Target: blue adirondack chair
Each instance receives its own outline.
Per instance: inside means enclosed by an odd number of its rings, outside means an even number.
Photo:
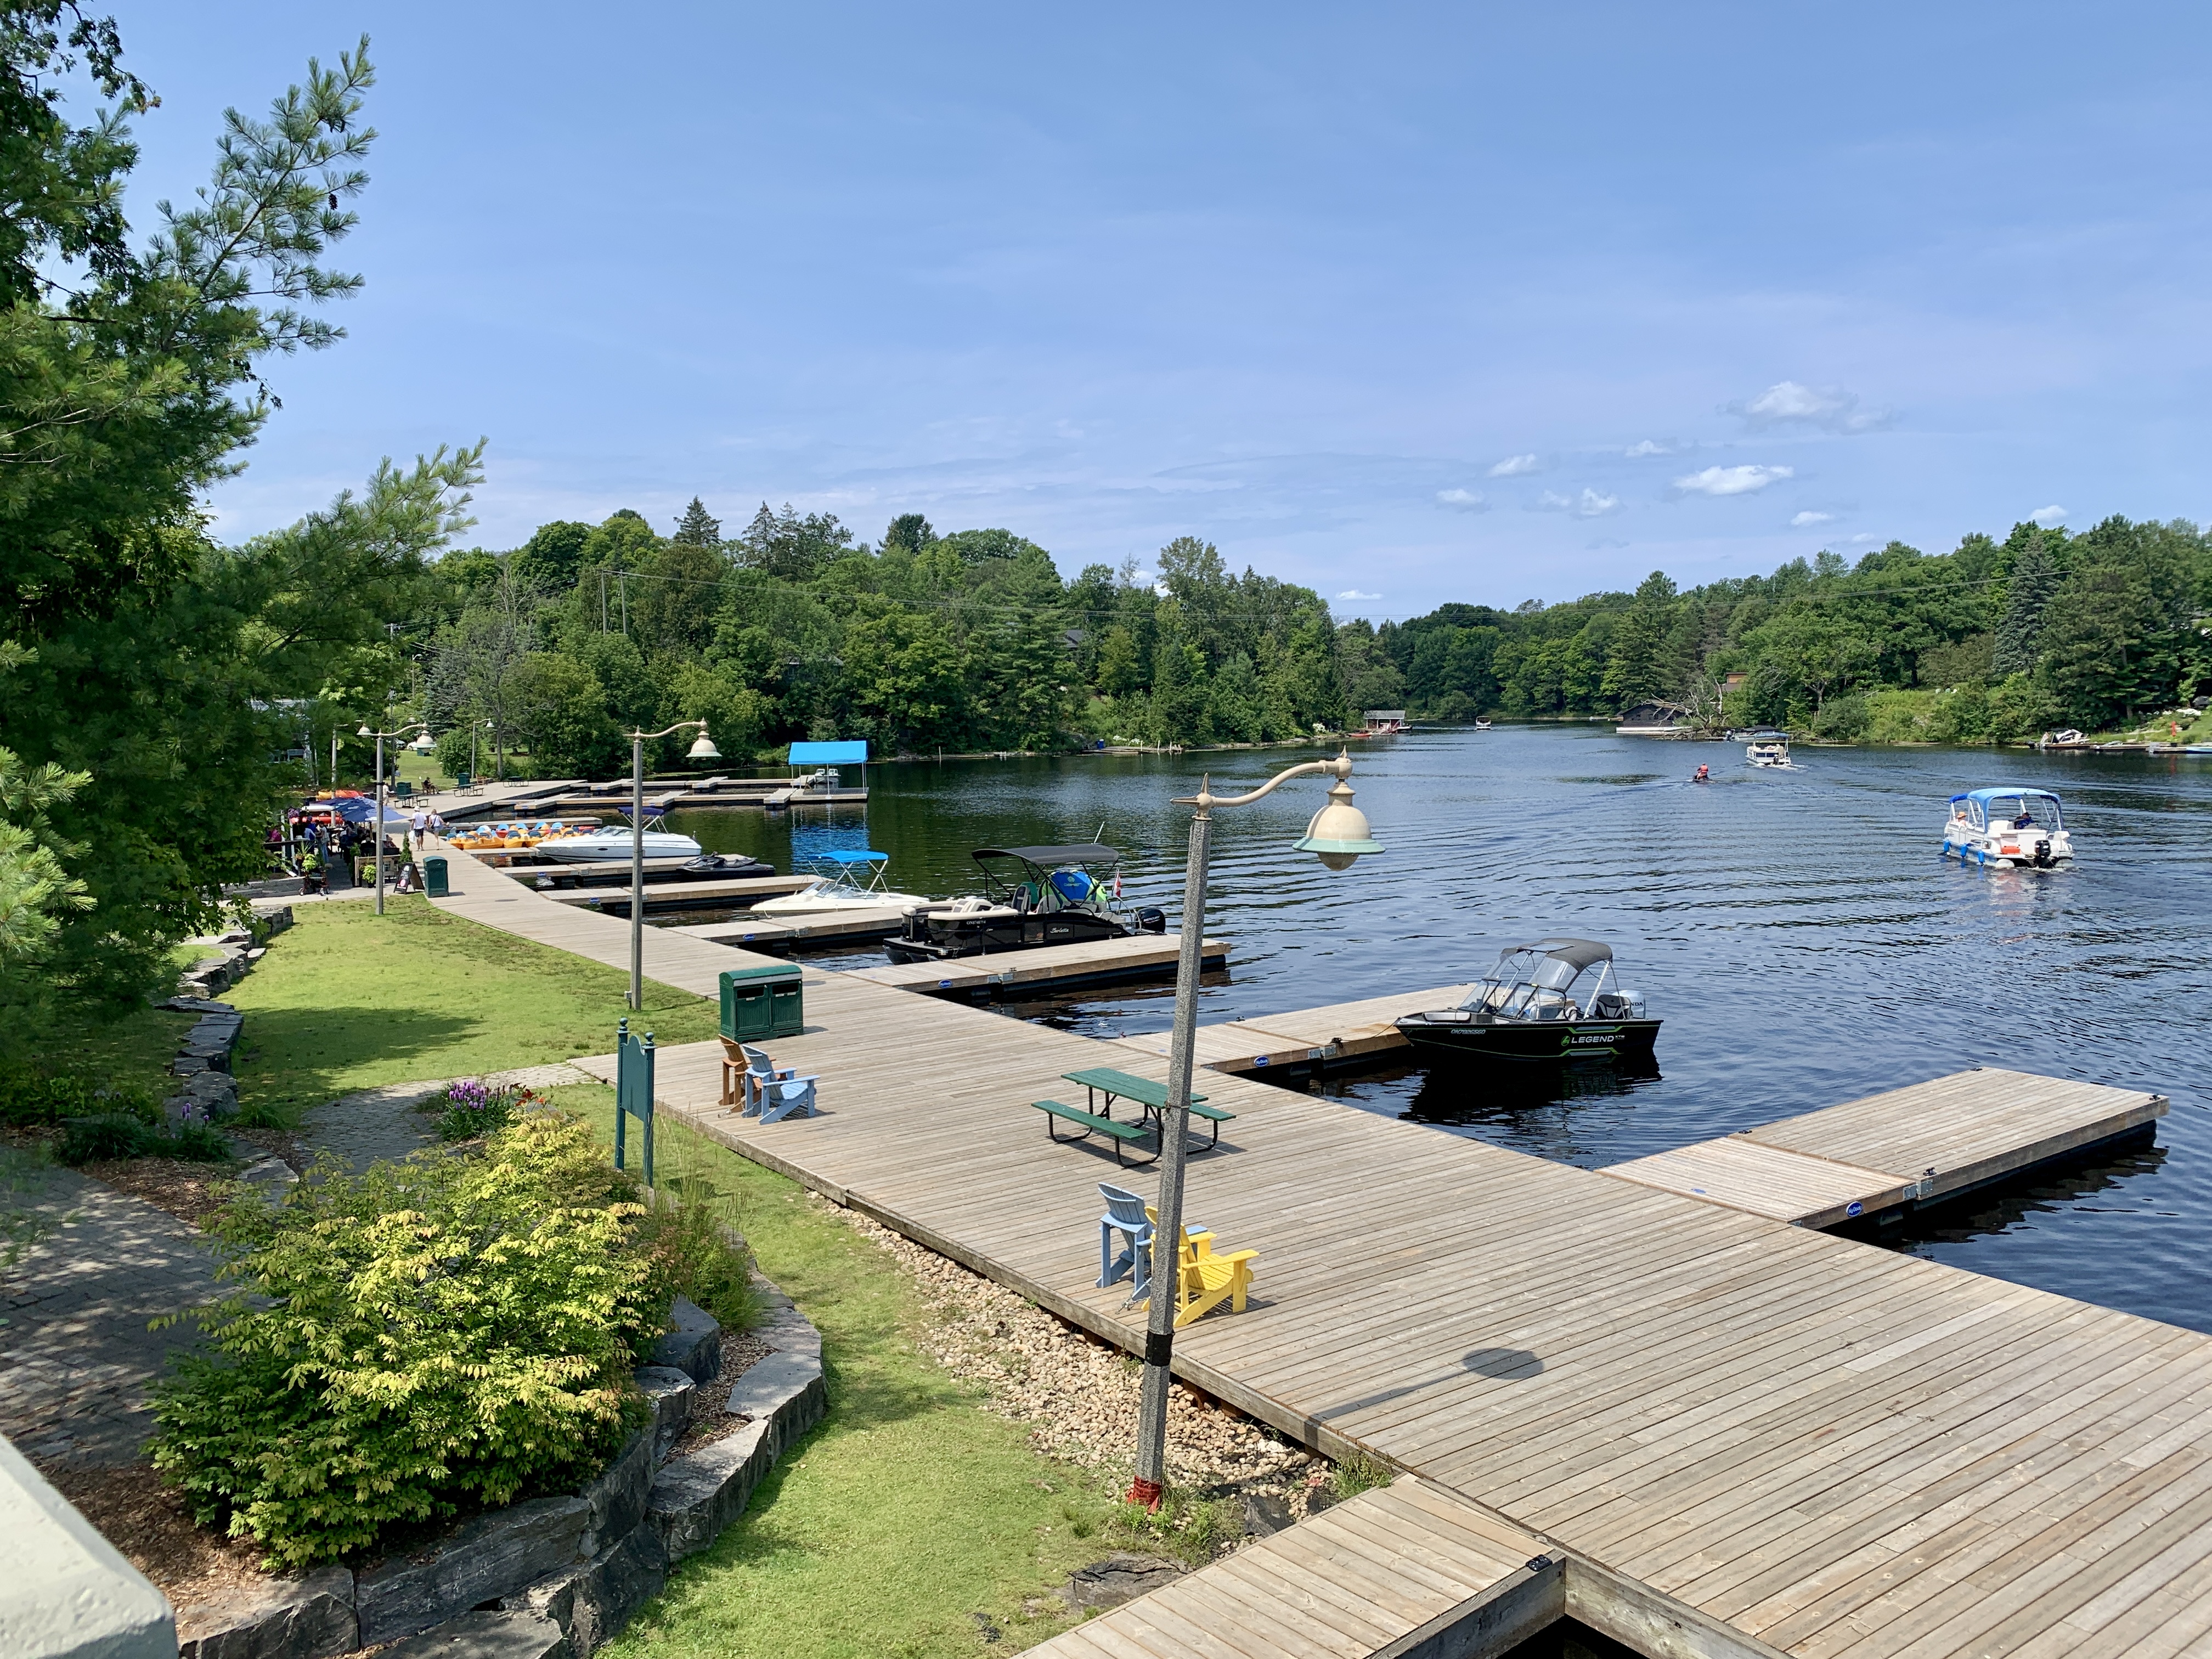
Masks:
[[[1101,1275],[1097,1285],[1103,1289],[1133,1273],[1138,1297],[1143,1295],[1149,1282],[1151,1250],[1154,1232],[1153,1224],[1147,1216],[1145,1200],[1139,1195],[1101,1182],[1099,1188],[1107,1203],[1107,1212],[1100,1219]],[[1127,1242],[1116,1254],[1115,1247],[1118,1238]]]
[[[763,1125],[793,1115],[813,1115],[816,1109],[816,1086],[819,1075],[799,1076],[792,1068],[777,1068],[764,1051],[750,1044],[741,1045],[747,1067],[743,1081],[745,1097],[741,1115],[757,1115]]]

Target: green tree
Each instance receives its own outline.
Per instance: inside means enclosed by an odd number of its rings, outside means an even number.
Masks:
[[[694,496],[688,505],[670,539],[672,543],[696,548],[718,549],[721,539],[720,520],[709,514],[700,498]]]
[[[2002,611],[1995,630],[1992,667],[1999,678],[2033,672],[2040,658],[2044,618],[2064,580],[2065,568],[2051,539],[2040,528],[2022,525],[2014,530],[2014,552]]]
[[[1677,589],[1674,583],[1662,572],[1654,571],[1637,588],[1635,602],[1613,633],[1601,682],[1601,692],[1615,708],[1625,709],[1675,689],[1670,683],[1666,649]]]

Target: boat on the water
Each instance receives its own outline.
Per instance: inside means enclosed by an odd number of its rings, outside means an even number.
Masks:
[[[621,860],[632,858],[635,849],[634,832],[629,827],[616,825],[596,828],[578,833],[551,836],[539,840],[530,849],[540,857],[573,863]],[[703,854],[701,844],[690,836],[647,829],[643,834],[643,855],[648,859],[695,859]]]
[[[895,963],[915,963],[1165,933],[1165,912],[1149,906],[1126,911],[1116,907],[1120,854],[1112,847],[1095,843],[976,849],[971,855],[981,867],[988,896],[909,911],[902,934],[887,942],[886,950]]]
[[[1756,768],[1766,769],[1795,769],[1790,751],[1790,733],[1784,731],[1767,727],[1746,734],[1746,757],[1748,763]]]
[[[1493,729],[1492,721],[1487,717],[1478,717],[1474,722],[1474,730],[1480,732],[1487,732]]]
[[[2059,797],[2047,790],[2013,787],[1983,788],[1953,796],[1939,852],[1984,866],[2051,868],[2072,860],[2073,850]]]
[[[1481,1061],[1545,1062],[1650,1057],[1662,1020],[1647,1017],[1643,994],[1620,987],[1609,945],[1581,939],[1552,938],[1505,948],[1488,975],[1458,1007],[1407,1014],[1395,1024],[1422,1059]]]
[[[812,860],[816,871],[808,886],[752,906],[752,915],[783,916],[861,909],[907,909],[935,902],[929,896],[892,890],[887,884],[886,870],[890,854],[872,850],[824,852]]]

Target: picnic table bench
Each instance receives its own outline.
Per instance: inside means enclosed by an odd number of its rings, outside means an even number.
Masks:
[[[1156,1126],[1169,1101],[1167,1085],[1111,1067],[1096,1067],[1062,1074],[1064,1079],[1085,1087],[1087,1105],[1097,1110],[1099,1097],[1103,1097],[1103,1110],[1100,1115],[1111,1121],[1114,1099],[1125,1098],[1137,1103]],[[1235,1114],[1204,1105],[1206,1097],[1194,1093],[1189,1097],[1189,1113],[1209,1122],[1212,1133],[1205,1146],[1195,1150],[1210,1150],[1217,1146],[1220,1124],[1234,1120]]]
[[[1055,1141],[1062,1139],[1054,1128],[1055,1119],[1080,1126],[1081,1132],[1069,1139],[1085,1139],[1093,1132],[1107,1135],[1114,1143],[1117,1166],[1124,1163],[1123,1146],[1137,1145],[1146,1139],[1148,1132],[1139,1124],[1123,1122],[1052,1100],[1032,1101],[1033,1107],[1047,1114],[1048,1137]],[[1151,1157],[1143,1162],[1156,1161],[1159,1152],[1156,1145]]]

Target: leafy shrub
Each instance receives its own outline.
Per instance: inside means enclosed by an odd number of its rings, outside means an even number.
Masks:
[[[629,1374],[665,1323],[671,1294],[662,1262],[643,1244],[636,1182],[608,1167],[586,1125],[563,1115],[532,1112],[490,1138],[481,1157],[437,1150],[355,1176],[327,1163],[278,1207],[244,1193],[210,1224],[235,1293],[201,1316],[216,1353],[187,1357],[156,1395],[154,1459],[200,1522],[260,1542],[272,1566],[297,1567],[375,1547],[398,1529],[581,1481],[600,1468],[647,1413]]]
[[[65,1120],[56,1154],[61,1162],[73,1166],[97,1161],[161,1156],[195,1162],[226,1162],[233,1157],[231,1146],[221,1131],[204,1121],[186,1120],[167,1130],[133,1113],[111,1112]]]
[[[51,1074],[27,1067],[0,1070],[0,1124],[14,1127],[53,1127],[70,1118],[125,1114],[149,1123],[160,1119],[158,1102],[143,1089],[105,1084],[73,1073]]]
[[[1872,722],[1864,696],[1850,694],[1826,700],[1812,725],[1815,736],[1832,741],[1850,742],[1864,738]]]

